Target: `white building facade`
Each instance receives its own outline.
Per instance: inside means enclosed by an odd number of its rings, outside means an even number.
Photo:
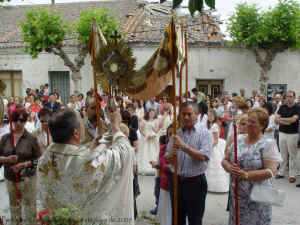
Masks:
[[[195,87],[209,94],[215,96],[219,91],[238,92],[243,87],[246,91],[246,95],[250,96],[252,90],[258,90],[260,70],[259,65],[256,63],[254,54],[250,51],[246,49],[231,49],[223,47],[209,47],[205,42],[202,46],[198,45],[192,45],[189,47],[188,74],[188,84],[189,90]],[[49,83],[53,90],[58,89],[62,92],[67,91],[71,95],[74,91],[74,84],[70,76],[70,72],[68,68],[58,56],[46,53],[40,54],[37,59],[33,59],[20,48],[9,48],[0,50],[0,79],[4,81],[7,85],[6,95],[24,96],[26,88],[39,88],[41,84]],[[268,83],[269,89],[276,90],[277,87],[295,91],[298,96],[300,93],[300,51],[287,51],[277,55],[267,76],[269,77]],[[136,45],[132,44],[133,51],[137,61],[137,68],[142,67],[151,56],[157,47],[157,45]],[[89,56],[87,57],[81,71],[82,79],[80,84],[81,88],[81,92],[85,94],[89,89],[93,87],[93,74]],[[75,49],[71,48],[66,50],[72,59],[76,54]],[[57,87],[57,76],[64,76],[64,79],[59,79],[60,84]],[[185,88],[185,79],[183,79],[183,85]]]

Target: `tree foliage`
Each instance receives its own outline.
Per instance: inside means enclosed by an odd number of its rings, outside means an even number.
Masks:
[[[61,47],[63,41],[67,35],[72,33],[79,43],[86,46],[89,40],[92,18],[95,18],[103,32],[104,36],[108,37],[116,33],[120,33],[121,27],[121,23],[114,16],[110,15],[108,9],[98,8],[86,10],[81,12],[80,16],[73,24],[69,24],[62,19],[62,15],[56,12],[55,10],[49,11],[45,8],[41,9],[32,9],[26,12],[26,16],[24,20],[20,22],[23,33],[23,39],[25,43],[25,52],[29,53],[35,59],[41,51],[50,51],[53,49]],[[71,32],[71,27],[74,30]]]
[[[266,82],[268,79],[266,76],[267,72],[271,70],[273,61],[277,54],[287,49],[300,49],[300,4],[294,0],[280,0],[278,4],[275,7],[263,12],[254,4],[250,5],[246,3],[238,4],[235,13],[229,18],[228,31],[233,41],[230,43],[236,46],[240,46],[248,48],[252,50],[261,69],[261,75],[259,80],[261,83],[260,89],[262,93],[266,93]],[[266,52],[264,57],[260,54],[261,51]]]
[[[89,40],[90,36],[92,19],[94,18],[96,19],[97,23],[100,27],[102,32],[105,37],[109,37],[117,35],[121,35],[121,22],[117,21],[115,16],[109,14],[109,9],[103,8],[94,8],[92,9],[86,10],[81,12],[78,20],[76,20],[73,26],[76,38],[81,43],[87,43]]]
[[[283,48],[299,48],[300,40],[300,7],[299,3],[293,0],[281,0],[275,8],[269,10],[261,13],[256,4],[250,5],[246,3],[238,4],[235,12],[230,18],[228,28],[229,32],[234,44],[247,47],[257,47],[263,49],[269,49],[279,45]]]
[[[235,44],[250,47],[254,47],[258,45],[259,45],[260,39],[261,19],[261,15],[259,14],[259,10],[255,4],[253,5],[249,5],[246,3],[242,3],[244,4],[238,4],[236,8],[236,12],[229,18],[229,22],[228,27],[229,33]]]
[[[201,12],[204,6],[204,3],[209,7],[212,9],[215,9],[215,0],[189,0],[188,7],[191,14],[191,15],[195,15],[193,14],[197,11]],[[173,0],[173,9],[178,8],[176,7],[180,6],[183,1],[184,0]],[[167,0],[161,0],[160,2],[162,3],[166,1]]]
[[[39,9],[37,10],[31,10],[27,12],[25,20],[20,22],[21,27],[23,32],[23,39],[25,43],[25,52],[29,53],[33,58],[37,57],[39,53],[45,50],[48,51],[48,50],[57,46],[61,44],[65,37],[68,30],[68,25],[62,20],[61,15],[54,11],[48,12],[48,9]]]
[[[32,9],[26,12],[25,20],[19,22],[23,32],[23,39],[25,43],[24,51],[30,54],[34,59],[43,51],[57,55],[64,61],[64,65],[70,69],[72,73],[72,78],[75,84],[75,91],[80,91],[80,87],[79,80],[81,79],[81,75],[80,71],[83,65],[88,52],[88,45],[92,23],[92,18],[95,18],[106,37],[115,36],[121,34],[121,24],[115,17],[111,15],[108,9],[91,9],[83,11],[78,19],[71,24],[69,24],[62,19],[62,15],[53,10],[49,11],[45,9]],[[72,60],[63,48],[63,41],[71,36],[77,40],[78,55]]]

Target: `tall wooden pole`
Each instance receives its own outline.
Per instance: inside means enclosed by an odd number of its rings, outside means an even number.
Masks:
[[[49,128],[47,124],[47,131],[46,129],[47,135],[47,148],[50,144],[50,139]]]
[[[180,66],[179,69],[179,106],[181,106],[183,99],[182,93],[183,91],[182,73],[183,71],[184,61],[178,66]],[[181,34],[183,38],[182,39],[182,43],[181,43],[184,47],[185,49],[185,42],[183,33],[184,31],[184,25],[182,22],[181,27],[181,32],[182,32]],[[179,126],[180,128],[182,124],[182,120],[180,116],[179,118]]]
[[[189,97],[188,94],[188,42],[186,32],[185,33],[185,58],[186,62],[185,65],[186,69],[185,74],[186,72],[185,76],[186,74],[185,87],[186,85],[185,90],[186,88],[185,92],[186,90],[185,95],[186,101],[187,101]]]
[[[177,151],[175,151],[174,158],[174,167],[173,182],[174,180],[173,188],[174,192],[173,201],[173,225],[178,225],[178,168],[177,155]],[[173,109],[174,107],[173,114],[173,135],[177,135],[177,126],[176,105],[176,72],[177,58],[174,57],[173,60],[174,65],[172,69],[172,75],[173,95]],[[175,56],[176,42],[176,34],[174,16],[172,16],[172,20],[171,21],[172,25],[171,28],[172,48],[172,55]]]
[[[182,102],[182,97],[183,99],[182,92],[182,88],[183,90],[182,84],[183,86],[182,81],[182,72],[183,68],[181,66],[179,74],[179,106],[181,106]],[[180,123],[178,124],[180,128],[182,124],[182,120],[180,116],[178,122]],[[176,101],[175,102],[176,104]]]
[[[96,80],[96,75],[95,68],[93,73],[94,75],[94,88],[96,103],[96,107],[97,121],[98,135],[100,136],[102,135],[101,120],[100,102],[98,92],[98,88]]]
[[[235,200],[235,225],[239,225],[239,209],[238,192],[238,187],[239,183],[238,182],[238,178],[235,178],[234,182],[235,182],[234,194]],[[236,109],[234,113],[233,112],[233,117],[234,135],[234,160],[235,164],[238,164],[238,160],[237,153],[238,149],[237,148],[237,133],[236,116]]]
[[[94,89],[96,105],[97,126],[98,130],[98,135],[100,136],[102,135],[101,120],[100,102],[98,92],[98,87],[96,79],[96,75],[95,68],[96,64],[95,55],[95,48],[93,44],[95,40],[95,35],[94,26],[92,26],[92,29],[90,37],[90,50],[92,62],[93,68],[93,69]],[[94,22],[93,23],[94,25]]]
[[[17,200],[17,204],[19,211],[20,220],[20,224],[22,224],[22,219],[21,196],[21,192],[19,188],[19,172],[15,172],[15,176],[16,180],[15,184],[16,190]],[[15,145],[14,132],[12,120],[12,112],[10,112],[9,120],[10,126],[11,141],[12,151],[14,155],[15,153]]]
[[[174,156],[174,178],[173,176],[174,184],[174,194],[173,198],[174,200],[173,208],[174,212],[173,223],[174,225],[178,225],[178,168],[177,155],[177,151]],[[173,123],[173,135],[177,135],[177,127],[176,108],[176,79],[175,68],[173,68],[172,71],[172,75],[173,93],[173,109],[174,107],[173,114],[173,118],[174,116]]]

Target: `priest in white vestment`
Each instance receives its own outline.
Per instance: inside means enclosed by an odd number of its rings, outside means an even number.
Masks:
[[[115,112],[110,115],[113,138],[111,147],[107,148],[105,144],[99,144],[99,137],[95,139],[90,147],[84,146],[80,147],[80,122],[74,111],[66,109],[55,114],[49,121],[49,127],[54,143],[50,145],[48,149],[39,160],[37,189],[40,194],[41,202],[43,209],[51,211],[60,207],[71,204],[81,210],[85,224],[118,225],[124,224],[134,225],[133,192],[133,161],[134,151],[129,142],[128,138],[120,131],[121,117],[119,112]]]

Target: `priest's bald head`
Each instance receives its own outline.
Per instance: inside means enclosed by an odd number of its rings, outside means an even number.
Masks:
[[[53,140],[53,142],[63,144],[71,144],[79,146],[80,142],[80,138],[82,134],[82,131],[80,119],[73,109],[65,109],[57,112],[53,114],[48,123],[50,132]]]

